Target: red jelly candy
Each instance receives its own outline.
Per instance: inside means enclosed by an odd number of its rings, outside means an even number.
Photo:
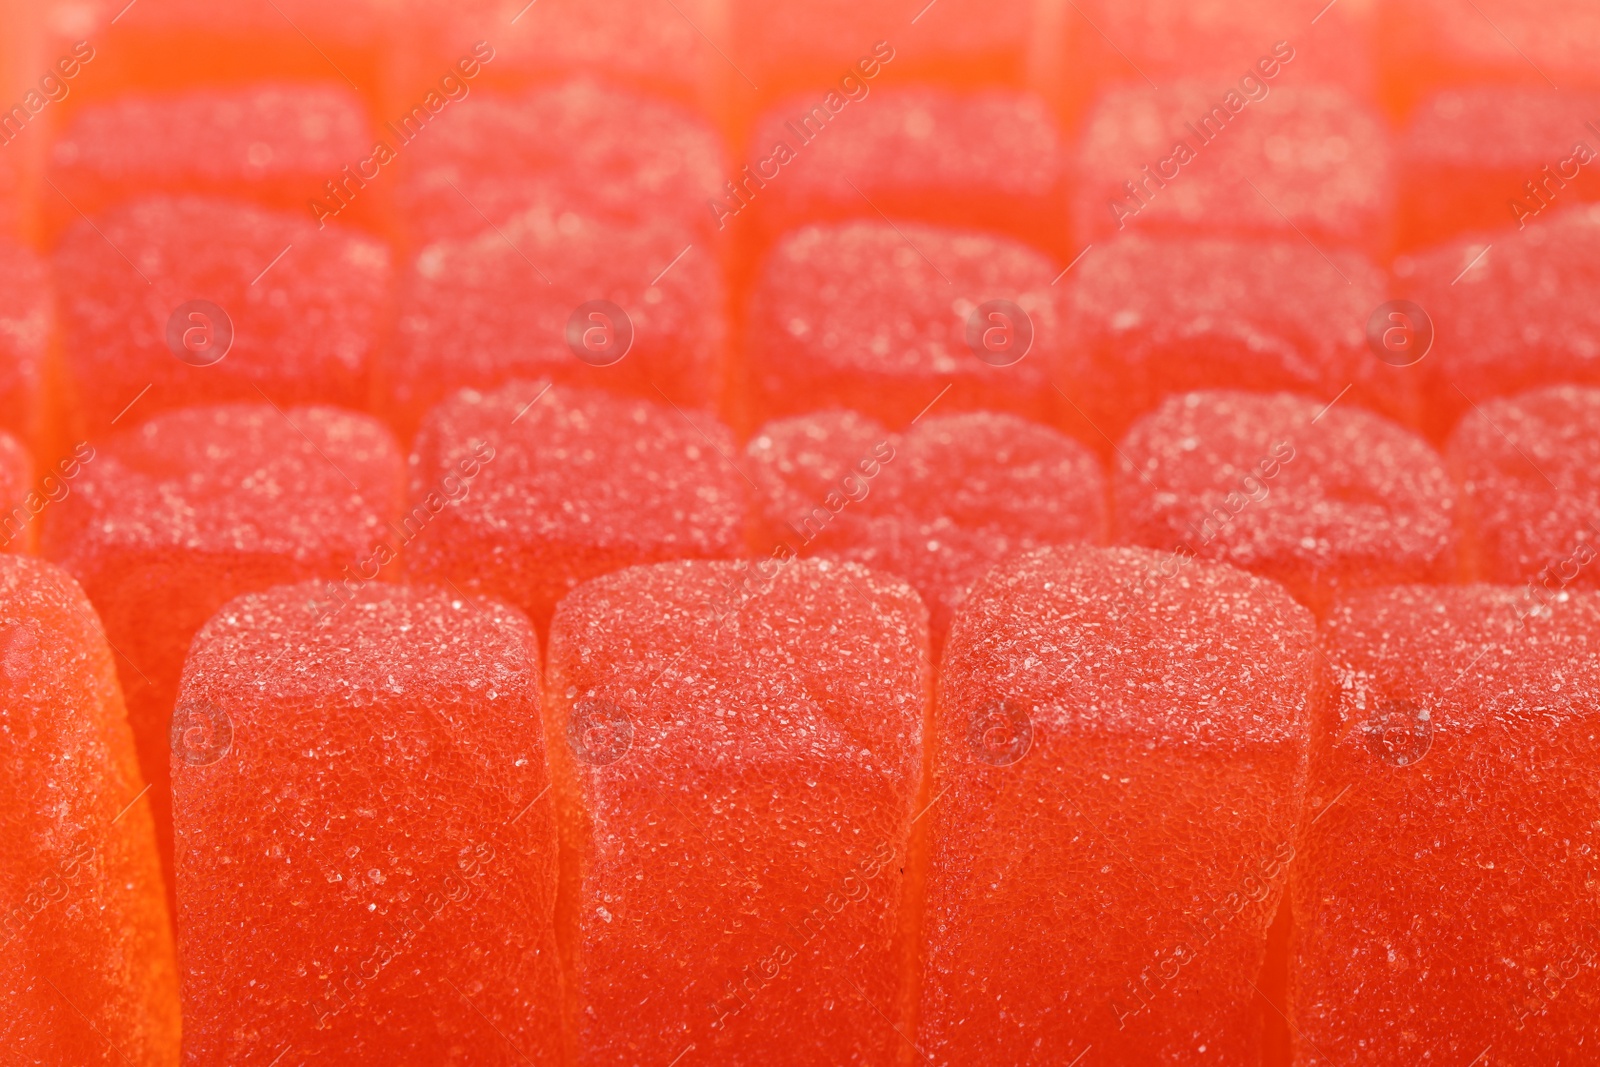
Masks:
[[[726,562],[684,561],[623,570],[580,586],[558,608],[550,633],[546,725],[552,763],[564,840],[563,883],[572,892],[562,934],[573,961],[567,1001],[577,1040],[577,1062],[597,1064],[669,1063],[686,1052],[709,1063],[892,1063],[903,1045],[910,991],[907,970],[910,926],[903,913],[914,816],[921,805],[922,727],[931,680],[925,610],[909,586],[852,564],[788,559],[755,576]]]
[[[852,412],[828,411],[771,422],[762,427],[747,447],[752,476],[758,487],[763,535],[781,556],[782,548],[853,561],[910,580],[929,607],[934,637],[940,637],[970,588],[1001,558],[1043,545],[1103,540],[1105,529],[1105,477],[1095,457],[1079,443],[1050,428],[1007,414],[977,412],[922,419],[904,434],[892,434],[876,422]]]
[[[164,408],[235,398],[283,404],[323,401],[359,408],[366,400],[368,366],[377,344],[390,276],[389,250],[370,238],[329,228],[320,233],[307,215],[277,212],[219,199],[157,197],[129,203],[93,223],[85,220],[70,229],[55,255],[66,359],[77,389],[77,403],[90,433],[100,432],[137,400],[136,420]]]
[[[726,164],[721,140],[708,122],[678,104],[582,78],[506,95],[481,94],[447,122],[428,127],[426,137],[404,148],[405,179],[397,193],[399,211],[417,242],[472,236],[534,206],[547,206],[554,214],[570,211],[628,226],[657,222],[681,226],[688,240],[709,238],[715,220],[705,206],[725,177]]]
[[[1144,233],[1179,232],[1236,235],[1251,233],[1311,243],[1314,247],[1344,245],[1378,251],[1387,246],[1393,206],[1391,153],[1388,130],[1381,116],[1343,92],[1329,87],[1268,86],[1262,82],[1251,96],[1234,86],[1184,81],[1158,90],[1142,85],[1114,89],[1101,96],[1087,117],[1080,147],[1074,231],[1087,240],[1101,240],[1129,227]]]
[[[1109,445],[1133,419],[1155,408],[1169,394],[1204,388],[1286,389],[1332,399],[1350,386],[1352,399],[1403,417],[1414,417],[1412,376],[1373,357],[1364,330],[1371,312],[1384,298],[1387,280],[1376,266],[1353,252],[1332,251],[1327,259],[1296,238],[1292,241],[1128,235],[1091,250],[1073,270],[1064,309],[1068,340],[1062,347],[1059,402],[1064,422],[1093,442]]]
[[[130,95],[80,109],[49,151],[49,177],[59,196],[47,191],[42,199],[58,229],[83,214],[95,216],[121,201],[155,193],[195,193],[247,199],[277,208],[305,213],[308,199],[320,195],[323,182],[338,177],[341,168],[371,154],[372,141],[362,99],[342,84],[264,83],[234,90],[214,87],[166,96]]]
[[[1561,94],[1549,89],[1501,87],[1455,88],[1434,93],[1421,102],[1397,151],[1400,188],[1399,243],[1408,247],[1431,244],[1467,231],[1532,225],[1553,206],[1600,199],[1600,135],[1585,124],[1600,113],[1600,94]]]
[[[1276,580],[1318,613],[1341,591],[1400,582],[1447,581],[1455,573],[1454,487],[1441,459],[1420,436],[1361,408],[1289,395],[1214,391],[1175,396],[1134,426],[1118,448],[1119,460],[1114,477],[1114,518],[1118,540],[1174,552],[1161,571],[1177,573],[1191,567],[1193,557],[1224,561]]]
[[[461,387],[494,388],[511,379],[542,377],[659,397],[664,394],[689,407],[710,407],[720,398],[727,338],[722,273],[708,248],[688,247],[680,229],[670,226],[622,228],[567,213],[529,212],[470,240],[438,242],[424,249],[413,265],[402,300],[397,353],[387,369],[387,413],[404,432],[414,428],[426,410]]]
[[[1290,1013],[1298,1062],[1383,1066],[1406,1062],[1583,1064],[1600,1038],[1600,997],[1591,981],[1600,948],[1600,909],[1591,888],[1600,876],[1600,834],[1591,816],[1598,801],[1595,709],[1600,702],[1600,601],[1591,593],[1570,593],[1531,613],[1521,590],[1480,586],[1464,588],[1404,588],[1359,594],[1335,607],[1323,638],[1336,686],[1327,720],[1318,728],[1305,856],[1295,866]]]
[[[46,385],[47,355],[54,316],[47,268],[31,251],[0,236],[0,425],[42,452],[52,429],[47,418]]]
[[[768,255],[751,298],[749,338],[753,402],[768,417],[837,406],[858,410],[899,429],[951,387],[943,407],[1003,409],[1042,418],[1049,409],[1047,367],[1060,343],[1054,266],[1045,255],[1016,241],[990,234],[913,224],[862,221],[804,228],[789,235]]]
[[[506,599],[544,625],[557,601],[580,582],[621,567],[670,559],[731,557],[743,547],[747,486],[731,459],[737,449],[730,432],[707,415],[590,389],[521,381],[487,394],[467,389],[436,407],[423,421],[411,458],[413,510],[403,519],[410,571],[422,578]]]
[[[1595,519],[1600,495],[1595,471],[1600,470],[1600,388],[1554,385],[1514,397],[1487,400],[1466,415],[1448,440],[1445,454],[1462,489],[1467,572],[1480,580],[1512,584],[1529,583],[1530,592],[1543,601],[1570,584],[1588,587],[1600,586],[1600,568],[1591,567],[1600,535]]]
[[[1043,548],[998,567],[973,590],[951,628],[944,655],[936,714],[931,859],[922,932],[922,995],[917,1044],[930,1063],[1070,1064],[1078,1056],[1119,1064],[1257,1063],[1263,1003],[1251,985],[1265,957],[1267,931],[1288,875],[1304,798],[1316,659],[1313,617],[1273,584],[1225,566],[1196,562],[1180,579],[1151,578],[1161,556],[1141,549]]]
[[[151,823],[110,651],[81,590],[61,571],[40,561],[0,555],[0,795],[0,862],[6,886],[0,933],[0,1041],[19,1064],[170,1065],[178,1063],[179,1018],[177,973]]]
[[[185,1056],[188,1063],[469,1063],[506,1067],[560,1063],[560,974],[554,935],[557,848],[540,719],[539,653],[534,632],[521,614],[489,601],[467,601],[439,592],[373,584],[331,611],[314,583],[243,596],[224,607],[196,637],[174,718],[172,759],[178,846],[177,869]]]
[[[750,143],[750,164],[717,202],[720,223],[727,227],[749,204],[760,219],[765,233],[774,236],[807,222],[854,217],[912,219],[948,225],[996,229],[1055,248],[1065,246],[1065,153],[1054,117],[1040,97],[999,88],[961,94],[935,87],[878,88],[859,113],[839,115],[839,122],[813,94],[793,97],[772,108],[757,124]]]
[[[61,562],[86,587],[116,651],[144,775],[150,783],[163,855],[170,858],[168,731],[179,675],[194,632],[226,601],[242,593],[304,578],[340,576],[386,536],[386,523],[398,514],[403,492],[403,458],[391,435],[371,417],[325,408],[276,409],[266,405],[219,405],[166,413],[104,442],[102,454],[87,446],[68,496],[50,513],[43,546],[46,555]]]
[[[1552,383],[1600,383],[1600,303],[1589,298],[1600,283],[1600,204],[1555,213],[1519,230],[1505,230],[1446,245],[1397,261],[1394,269],[1403,293],[1424,309],[1436,334],[1431,355],[1419,367],[1424,373],[1429,431],[1441,438],[1471,404]]]

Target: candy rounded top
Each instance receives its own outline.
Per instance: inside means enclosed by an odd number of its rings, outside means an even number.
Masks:
[[[940,701],[947,708],[971,708],[1008,702],[1030,717],[1035,728],[1091,735],[1145,737],[1153,744],[1189,744],[1226,749],[1247,743],[1288,741],[1302,733],[1308,720],[1316,654],[1314,619],[1277,584],[1225,565],[1194,561],[1170,573],[1162,568],[1170,554],[1143,549],[1059,546],[1036,549],[997,566],[975,587],[951,627],[941,672]]]

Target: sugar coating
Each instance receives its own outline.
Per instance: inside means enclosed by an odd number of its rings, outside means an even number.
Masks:
[[[855,562],[911,581],[929,607],[932,632],[940,638],[971,586],[1000,559],[1041,545],[1102,541],[1106,523],[1106,479],[1096,458],[1081,444],[1052,429],[1009,414],[982,412],[927,417],[900,435],[857,413],[836,410],[772,421],[759,429],[746,448],[751,476],[757,485],[763,543]]]
[[[1471,404],[1499,395],[1510,395],[1550,383],[1600,383],[1600,305],[1587,297],[1600,282],[1600,204],[1550,213],[1519,231],[1511,229],[1463,239],[1396,261],[1394,268],[1399,290],[1427,310],[1437,334],[1431,355],[1418,366],[1424,370],[1429,431],[1442,438]]]
[[[1363,409],[1286,394],[1254,394],[1218,390],[1177,395],[1135,424],[1121,444],[1113,478],[1114,536],[1121,541],[1177,553],[1172,568],[1193,557],[1225,561],[1283,583],[1301,602],[1320,613],[1339,592],[1377,585],[1451,579],[1456,565],[1456,490],[1440,457],[1421,437]]]
[[[1462,491],[1465,551],[1470,573],[1482,580],[1511,584],[1533,583],[1540,603],[1569,585],[1592,588],[1600,583],[1593,564],[1600,533],[1595,523],[1600,494],[1595,472],[1600,469],[1600,388],[1573,386],[1550,386],[1513,397],[1489,399],[1464,416],[1446,443],[1445,454]]]
[[[1600,1034],[1593,976],[1600,911],[1589,888],[1596,878],[1595,709],[1600,688],[1600,603],[1592,593],[1563,592],[1545,611],[1528,614],[1521,589],[1472,586],[1452,588],[1405,587],[1354,596],[1332,612],[1323,638],[1335,685],[1314,755],[1311,810],[1321,813],[1308,827],[1305,857],[1297,864],[1290,1025],[1302,1035],[1295,1062],[1386,1064],[1408,1061],[1425,1049],[1435,1061],[1467,1063],[1489,1045],[1502,1063],[1582,1063]]]
[[[234,89],[216,87],[167,95],[128,95],[83,107],[49,150],[50,178],[76,209],[93,216],[117,201],[154,193],[199,193],[243,198],[304,213],[307,199],[322,194],[322,182],[337,177],[341,168],[371,154],[372,140],[361,99],[342,84],[267,83]]]
[[[1399,416],[1410,415],[1415,376],[1375,359],[1365,339],[1366,322],[1385,297],[1387,283],[1381,269],[1355,252],[1331,250],[1328,259],[1302,241],[1127,235],[1095,247],[1071,272],[1064,307],[1067,336],[1056,379],[1066,397],[1058,397],[1065,420],[1090,423],[1089,441],[1116,438],[1134,418],[1153,409],[1168,394],[1207,388],[1285,389],[1332,399],[1350,385],[1350,399]]]
[[[48,430],[45,399],[45,378],[48,348],[54,316],[48,268],[31,250],[0,236],[0,424],[37,449]]]
[[[898,428],[904,426],[951,384],[954,388],[940,402],[944,408],[999,409],[1040,416],[1048,406],[1046,368],[1060,343],[1056,292],[1049,285],[1058,272],[1044,253],[999,235],[915,224],[862,221],[805,227],[784,239],[765,260],[751,296],[747,342],[755,404],[770,417],[834,406],[855,409]],[[981,305],[990,300],[1008,300],[1026,312],[1033,330],[1032,347],[1020,362],[998,367],[982,361],[967,342],[969,322]]]
[[[1130,227],[1148,235],[1157,231],[1237,235],[1254,234],[1373,250],[1384,246],[1393,210],[1391,140],[1382,116],[1339,89],[1322,86],[1280,85],[1254,103],[1229,83],[1181,81],[1156,89],[1132,85],[1105,91],[1084,120],[1074,215],[1075,232],[1086,239],[1104,238]]]
[[[153,832],[110,652],[84,594],[64,572],[40,560],[0,555],[0,793],[0,862],[7,886],[0,929],[0,1040],[20,1063],[176,1065],[180,1030],[177,974]]]
[[[568,994],[581,1062],[666,1064],[692,1042],[712,1063],[891,1063],[905,1028],[907,931],[902,906],[913,816],[922,803],[922,730],[931,684],[926,612],[908,584],[858,566],[821,560],[792,560],[759,577],[726,562],[683,561],[626,569],[579,586],[558,608],[550,632],[546,722],[555,777],[572,905],[563,934],[576,962]]]
[[[535,633],[520,613],[499,604],[426,589],[370,584],[336,614],[326,615],[319,584],[305,582],[230,601],[198,634],[183,679],[177,714],[188,727],[175,741],[173,759],[185,1055],[193,1062],[267,1062],[287,1045],[312,1061],[549,1064],[559,1061],[559,974],[554,938],[556,843],[539,712],[540,670]]]
[[[1149,581],[1161,557],[1144,549],[1042,548],[998,566],[973,590],[952,626],[942,663],[936,716],[931,855],[923,932],[921,1014],[916,1040],[931,1063],[1069,1063],[1088,1047],[1115,1063],[1255,1062],[1263,1007],[1249,981],[1259,970],[1302,810],[1316,662],[1313,618],[1278,586],[1227,566],[1199,562],[1163,581]]]
[[[832,119],[818,118],[816,93],[795,95],[777,104],[756,122],[749,148],[751,180],[740,178],[769,233],[777,234],[807,222],[846,217],[891,218],[1000,230],[1051,247],[1063,244],[1065,151],[1055,119],[1042,97],[1001,88],[962,93],[932,86],[888,86],[870,90],[870,103]],[[735,199],[723,197],[729,210],[739,206]]]
[[[237,399],[259,402],[264,395],[278,405],[321,401],[359,408],[366,400],[368,366],[377,344],[391,271],[388,248],[372,239],[331,227],[319,232],[308,216],[274,211],[224,199],[150,197],[117,207],[93,223],[83,220],[68,231],[54,257],[67,365],[76,383],[78,408],[91,431],[101,432],[148,386],[134,417],[143,418],[162,408]],[[200,367],[181,361],[167,344],[168,322],[181,305],[198,298],[221,306],[233,323],[233,346],[219,362]]]
[[[324,407],[278,409],[259,404],[202,406],[163,414],[79,452],[69,494],[47,512],[42,551],[82,582],[119,657],[118,663],[145,778],[150,781],[163,853],[170,849],[168,794],[169,725],[179,675],[194,632],[223,604],[243,593],[313,577],[329,580],[344,577],[389,533],[387,524],[399,512],[404,490],[404,456],[388,431],[371,417]]]
[[[46,505],[47,497],[34,492],[33,478],[34,468],[33,458],[26,447],[13,435],[0,430],[0,551],[16,553],[30,553],[37,542],[38,525],[33,519]]]
[[[514,378],[550,377],[558,381],[673,399],[691,407],[710,407],[721,395],[727,339],[724,284],[720,267],[708,248],[688,247],[681,230],[668,224],[623,228],[568,212],[554,214],[535,209],[468,240],[438,242],[423,249],[412,266],[400,304],[397,353],[387,369],[387,408],[392,419],[402,427],[414,427],[426,410],[461,387],[492,388]],[[620,330],[632,329],[632,343],[619,362],[599,367],[575,354],[568,335],[576,315],[581,336],[592,324],[579,308],[598,299],[620,306],[627,320],[612,323],[611,345],[622,345]],[[604,363],[613,353],[604,351],[588,358]]]
[[[1584,124],[1600,111],[1600,93],[1560,93],[1548,87],[1471,86],[1439,90],[1421,100],[1397,146],[1397,171],[1401,186],[1399,214],[1401,244],[1412,247],[1432,244],[1465,232],[1501,228],[1510,224],[1533,225],[1553,204],[1563,206],[1600,198],[1600,182],[1590,164],[1600,153],[1600,142]]]
[[[626,226],[656,221],[678,224],[690,235],[708,236],[715,222],[706,205],[726,176],[725,150],[711,124],[677,103],[581,77],[512,94],[480,93],[449,122],[428,127],[428,136],[407,149],[404,181],[396,193],[398,211],[417,241],[472,236],[536,204],[598,217]]]
[[[422,422],[410,462],[413,509],[403,522],[409,539],[408,569],[423,580],[454,583],[462,591],[494,595],[520,607],[542,626],[559,599],[580,582],[618,568],[669,559],[729,557],[741,549],[744,533],[747,485],[730,460],[737,450],[730,432],[707,414],[591,389],[516,380],[493,392],[465,390],[434,408]],[[437,510],[428,501],[429,493],[454,499]]]

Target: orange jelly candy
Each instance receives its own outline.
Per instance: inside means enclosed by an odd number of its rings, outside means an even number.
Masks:
[[[17,1063],[106,1067],[175,1067],[178,1061],[179,1023],[176,970],[151,821],[110,651],[84,594],[62,571],[41,561],[0,555],[0,795],[0,866],[4,913],[0,917],[0,1044]]]
[[[1076,1062],[1136,1064],[1258,1063],[1263,1003],[1252,987],[1266,957],[1267,933],[1286,880],[1304,795],[1315,663],[1313,619],[1277,585],[1226,566],[1195,562],[1170,579],[1159,576],[1156,552],[1062,546],[1038,550],[995,568],[968,598],[946,641],[936,713],[931,856],[923,930],[919,1047],[931,1064],[1067,1065]]]
[[[564,841],[562,938],[571,967],[566,1013],[575,1028],[579,1064],[658,1064],[893,1063],[906,1032],[908,931],[902,909],[912,824],[921,804],[922,727],[931,683],[926,610],[908,585],[852,564],[790,559],[775,569],[751,574],[725,562],[687,561],[627,569],[580,586],[558,607],[550,635],[546,721]]]
[[[344,605],[331,609],[309,582],[239,598],[223,608],[197,636],[185,673],[172,733],[185,1059],[190,1064],[437,1064],[540,1067],[560,1063],[559,974],[554,941],[556,843],[539,715],[540,675],[536,636],[524,616],[492,601],[469,601],[426,590],[372,584]]]

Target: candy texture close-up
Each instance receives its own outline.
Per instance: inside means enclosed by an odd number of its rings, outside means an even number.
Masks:
[[[0,1067],[1493,1067],[1600,1067],[1599,786],[1593,721],[1600,625],[1600,23],[1594,0],[0,0],[0,897]]]

